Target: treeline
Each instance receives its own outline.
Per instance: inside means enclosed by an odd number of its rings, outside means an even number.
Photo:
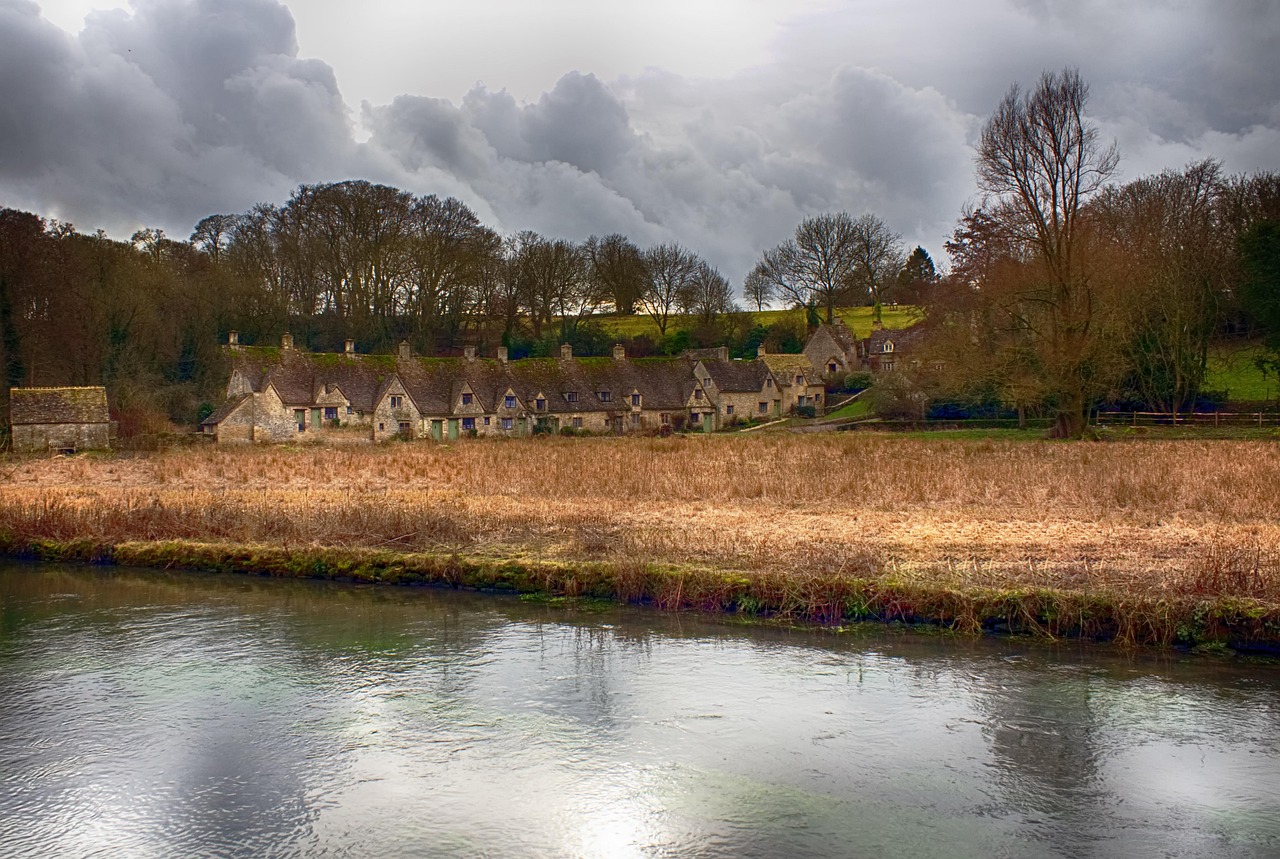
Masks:
[[[1099,142],[1096,129],[1082,117],[1088,90],[1074,70],[1045,74],[1033,91],[1013,87],[983,130],[978,153],[978,184],[984,195],[980,206],[965,213],[947,246],[952,264],[946,286],[931,295],[927,316],[928,345],[908,370],[878,392],[882,411],[918,418],[939,402],[1052,415],[1057,436],[1079,437],[1086,432],[1088,411],[1104,403],[1179,412],[1194,407],[1204,390],[1210,344],[1220,333],[1254,331],[1264,336],[1273,356],[1263,361],[1274,372],[1280,352],[1280,174],[1224,175],[1217,161],[1208,160],[1125,183],[1114,182],[1119,153]]]
[[[658,334],[624,338],[630,355],[676,354],[690,347],[728,345],[736,356],[753,355],[761,342],[773,351],[799,351],[807,331],[801,320],[761,326],[735,302],[733,287],[710,263],[675,242],[642,249],[620,233],[573,242],[527,231],[501,236],[458,199],[422,196],[362,180],[300,186],[283,205],[259,204],[243,214],[213,214],[200,221],[187,241],[173,240],[158,229],[140,229],[128,243],[76,232],[72,226],[11,209],[0,211],[0,341],[6,386],[40,384],[106,384],[124,432],[157,427],[167,418],[189,425],[220,396],[225,371],[219,346],[236,329],[243,343],[274,344],[288,331],[302,348],[335,352],[350,337],[362,352],[389,352],[403,339],[422,355],[456,355],[466,343],[486,353],[503,344],[514,358],[552,354],[566,341],[581,355],[606,355],[618,337],[597,321],[599,313],[647,316]],[[821,285],[805,270],[806,229],[835,228],[851,265],[855,228],[872,225],[892,246],[883,262],[896,278],[903,266],[899,240],[879,220],[842,215],[810,219],[798,231],[800,251],[790,242],[771,252],[749,281],[747,297],[761,310],[777,299],[808,306],[815,325],[820,307],[879,297],[883,284],[825,266]]]

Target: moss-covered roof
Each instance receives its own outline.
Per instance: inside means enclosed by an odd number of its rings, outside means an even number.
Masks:
[[[35,387],[10,389],[10,421],[12,425],[72,424],[106,423],[110,422],[105,387]]]

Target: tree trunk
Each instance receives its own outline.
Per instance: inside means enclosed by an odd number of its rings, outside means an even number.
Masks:
[[[1087,421],[1084,397],[1077,392],[1064,396],[1057,409],[1054,425],[1050,433],[1050,438],[1055,438],[1079,440],[1085,436],[1087,429]]]

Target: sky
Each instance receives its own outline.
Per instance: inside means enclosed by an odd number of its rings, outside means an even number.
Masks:
[[[738,286],[762,251],[785,240],[803,218],[826,212],[873,213],[944,265],[944,244],[966,204],[975,201],[974,145],[983,123],[1013,82],[1032,86],[1043,71],[1076,66],[1091,89],[1089,117],[1121,149],[1121,180],[1215,156],[1233,174],[1280,169],[1280,4],[1270,0],[844,0],[449,0],[0,0],[0,203],[124,238],[145,225],[182,239],[207,214],[242,212],[260,202],[283,203],[299,184],[359,178],[462,200],[488,225],[505,233],[528,229],[571,240],[621,231],[642,247],[674,240],[699,253]]]

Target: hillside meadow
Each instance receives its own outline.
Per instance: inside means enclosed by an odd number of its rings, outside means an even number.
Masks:
[[[436,580],[570,595],[592,594],[674,607],[745,611],[837,622],[859,619],[929,621],[960,629],[1010,628],[1050,635],[1082,635],[1152,643],[1280,639],[1280,446],[1268,441],[1135,440],[1077,444],[1007,439],[939,439],[871,434],[763,434],[653,438],[549,438],[333,447],[194,448],[133,457],[106,455],[8,461],[0,485],[0,542],[9,554],[102,558],[149,563],[384,580]]]

